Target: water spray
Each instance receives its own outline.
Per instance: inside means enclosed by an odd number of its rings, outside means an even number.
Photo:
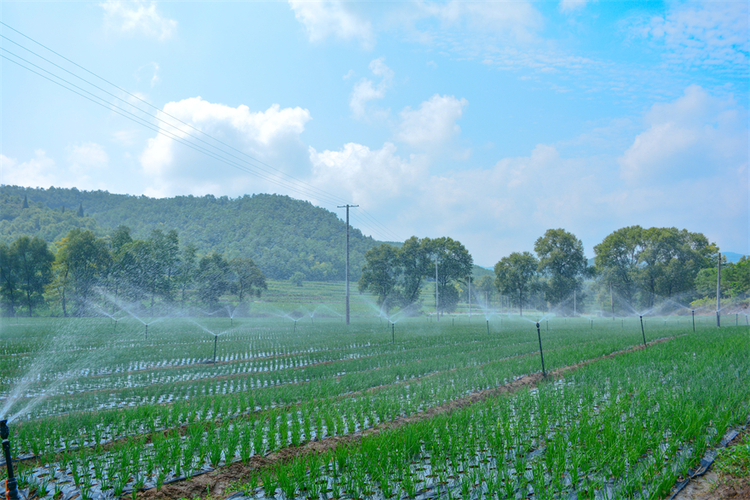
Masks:
[[[7,424],[7,419],[0,420],[0,437],[2,440],[2,448],[5,460],[8,476],[5,487],[7,500],[19,500],[19,497],[17,487],[17,482],[14,475],[11,456],[9,439],[10,433]]]
[[[540,350],[540,354],[542,366],[543,377],[546,377],[546,373],[543,356],[542,345],[541,339],[540,326],[539,322],[537,322],[536,325],[538,336]]]
[[[639,317],[643,336],[643,340],[644,348],[646,347],[646,343],[645,332],[643,322],[643,318],[641,314]]]

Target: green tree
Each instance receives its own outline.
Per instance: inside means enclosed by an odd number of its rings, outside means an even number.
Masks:
[[[223,256],[217,253],[213,253],[209,255],[202,257],[199,263],[196,275],[198,298],[205,304],[212,308],[217,306],[221,296],[231,290],[230,275],[231,271],[228,263]]]
[[[494,269],[496,278],[494,282],[496,287],[500,293],[511,297],[511,302],[516,304],[519,308],[519,312],[522,317],[523,313],[523,306],[527,302],[529,297],[538,287],[538,272],[539,262],[535,256],[527,251],[522,252],[524,253],[515,252],[503,258],[496,264]]]
[[[581,290],[584,277],[587,273],[587,261],[584,255],[582,242],[571,233],[562,229],[548,229],[544,235],[536,240],[534,248],[539,260],[539,272],[547,278],[545,293],[547,301],[553,304],[559,304],[575,291]]]
[[[197,270],[197,248],[194,244],[189,244],[182,249],[175,279],[180,291],[180,298],[181,308],[183,308],[187,297],[188,290],[192,286]]]
[[[151,296],[151,308],[153,309],[156,297],[160,296],[169,303],[173,298],[173,277],[176,272],[179,261],[179,239],[176,230],[171,230],[166,233],[159,229],[154,229],[147,241],[148,249],[147,255],[143,257],[147,260],[148,277],[147,284],[148,290]]]
[[[68,233],[66,245],[58,249],[55,260],[59,259],[64,269],[63,273],[70,278],[73,290],[73,297],[76,304],[76,315],[83,316],[88,308],[88,303],[93,293],[95,287],[104,276],[105,272],[109,268],[110,256],[106,243],[103,239],[96,237],[92,231],[75,228]]]
[[[52,263],[55,257],[48,247],[46,242],[38,237],[30,238],[26,236],[22,236],[11,245],[10,250],[16,257],[15,261],[18,267],[19,283],[20,292],[24,295],[29,317],[32,316],[34,306],[44,300],[44,287],[52,281]]]
[[[428,254],[427,244],[415,236],[410,237],[412,238],[407,239],[398,251],[398,264],[401,269],[400,295],[403,306],[407,307],[415,303],[419,300],[423,281],[430,271],[430,257]]]
[[[15,316],[17,305],[20,299],[19,283],[20,279],[19,273],[18,256],[9,246],[4,243],[0,242],[0,293],[5,311],[8,316]]]
[[[467,280],[473,269],[473,260],[467,249],[459,242],[447,237],[441,237],[434,239],[425,238],[422,243],[430,260],[427,270],[429,276],[435,276],[435,266],[437,266],[438,306],[438,312],[452,312],[455,308],[458,301],[459,295],[456,285]]]
[[[230,261],[229,265],[233,275],[232,289],[238,296],[238,300],[241,302],[246,294],[253,296],[260,297],[263,290],[267,290],[267,286],[265,276],[251,258],[235,258]]]
[[[365,255],[365,264],[362,268],[362,272],[358,281],[358,288],[360,292],[369,291],[377,297],[378,306],[382,307],[387,315],[391,306],[400,302],[397,285],[402,275],[399,250],[392,245],[384,243],[367,251]]]
[[[634,304],[639,287],[640,255],[643,249],[643,228],[637,225],[622,228],[617,230],[605,237],[602,242],[594,247],[595,255],[595,265],[598,277],[603,283],[611,284],[613,289],[629,304]]]

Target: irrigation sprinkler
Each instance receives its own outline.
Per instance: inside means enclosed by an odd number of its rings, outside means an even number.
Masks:
[[[489,320],[487,318],[486,322],[487,330],[487,334],[489,337],[490,333]]]
[[[540,350],[540,354],[542,366],[543,377],[546,377],[546,373],[543,356],[542,345],[541,339],[540,326],[539,322],[537,322],[536,325],[538,336]]]
[[[549,331],[549,320],[546,320],[546,330]]]
[[[394,345],[395,343],[395,323],[391,323],[392,331],[392,341]]]
[[[218,335],[214,335],[214,341],[215,339],[214,346],[214,353],[213,362],[215,365],[216,361],[217,351],[217,347]]]
[[[148,323],[145,323],[145,340],[147,340],[148,332]]]
[[[736,326],[738,326],[738,313],[736,313]]]
[[[644,348],[646,347],[645,330],[644,331],[643,318],[641,314],[639,317],[642,331]]]
[[[297,332],[296,331],[297,320],[295,318],[294,323],[294,325],[293,332]]]
[[[2,447],[6,465],[8,478],[5,485],[6,491],[6,498],[9,500],[19,500],[19,497],[17,487],[17,482],[14,475],[11,456],[9,439],[10,433],[7,424],[7,419],[0,420],[0,438],[2,438]]]
[[[695,310],[691,310],[692,316],[692,325],[693,331],[695,334]]]

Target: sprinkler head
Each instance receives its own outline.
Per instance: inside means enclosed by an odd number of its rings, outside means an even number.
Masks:
[[[536,324],[537,329],[538,328],[540,328],[540,324],[538,321]]]
[[[2,419],[4,420],[0,420],[0,439],[5,440],[9,438],[10,432],[9,434],[9,429],[7,425],[7,419]]]

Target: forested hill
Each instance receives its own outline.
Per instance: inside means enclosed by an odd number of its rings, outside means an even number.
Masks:
[[[138,196],[111,194],[105,191],[82,191],[64,188],[35,189],[12,186],[0,186],[0,240],[9,243],[22,235],[39,236],[51,243],[63,237],[73,227],[91,229],[99,236],[108,236],[119,224],[130,227],[134,238],[147,239],[152,229],[177,230],[181,246],[192,244],[196,246],[200,255],[218,251],[227,258],[251,257],[269,278],[286,279],[296,272],[302,272],[308,280],[342,280],[345,275],[345,224],[334,213],[306,202],[279,195],[260,194],[233,199],[209,195],[201,197],[188,196],[160,199]],[[357,280],[364,261],[364,253],[379,242],[352,228],[350,234],[351,279]],[[29,208],[22,208],[24,196],[28,199]],[[84,216],[78,216],[81,207]]]

